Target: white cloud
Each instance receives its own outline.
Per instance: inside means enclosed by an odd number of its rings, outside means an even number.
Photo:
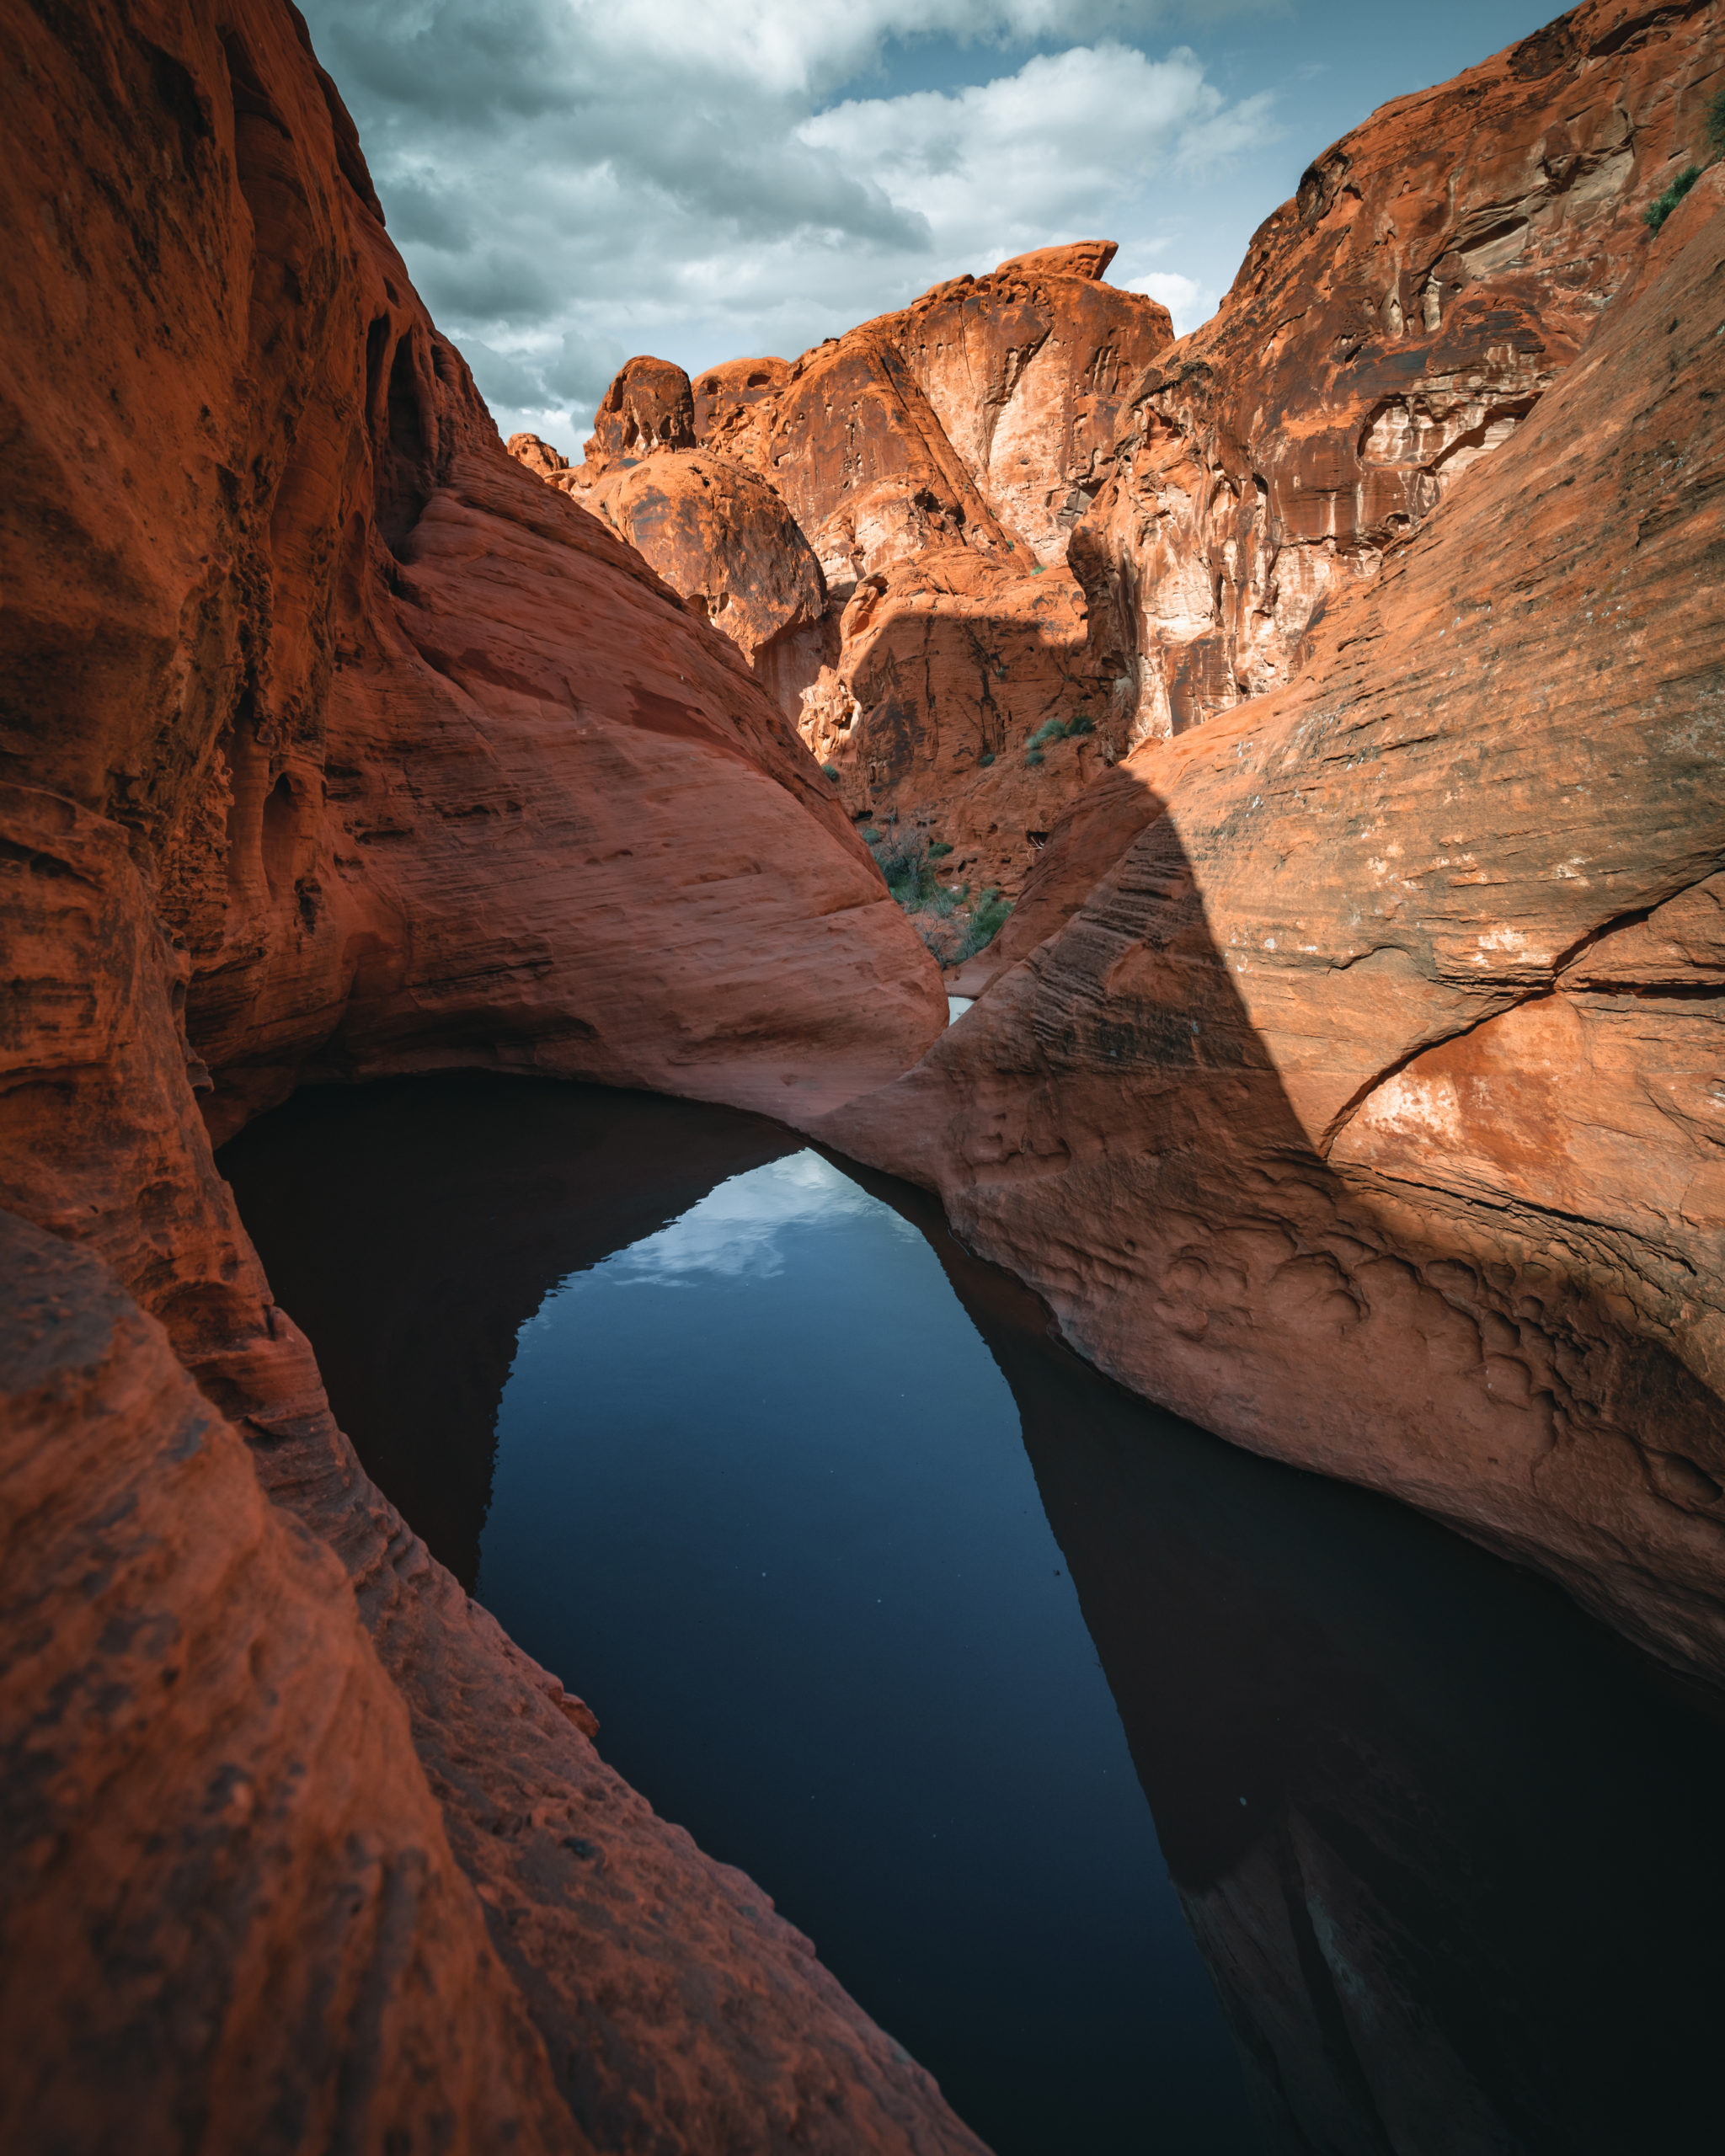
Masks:
[[[1051,237],[1114,236],[1092,228],[1130,210],[1154,176],[1176,164],[1214,160],[1231,134],[1250,132],[1251,119],[1242,127],[1188,49],[1153,61],[1134,48],[1107,43],[1028,59],[1017,72],[952,93],[919,92],[894,99],[847,101],[809,119],[797,131],[801,141],[832,153],[847,171],[868,171],[898,208],[924,219],[943,257],[968,254],[977,267]]]
[[[600,1273],[615,1285],[678,1286],[702,1276],[768,1278],[782,1272],[786,1260],[782,1241],[787,1233],[873,1214],[889,1230],[914,1243],[921,1241],[914,1229],[813,1150],[805,1150],[727,1179],[668,1226],[604,1260],[595,1272],[575,1274],[549,1298],[533,1323],[547,1323],[559,1297],[580,1292]]]
[[[1184,336],[1214,314],[1220,298],[1220,293],[1178,272],[1154,273],[1131,280],[1128,288],[1153,296],[1168,309],[1176,336]]]
[[[465,350],[504,432],[530,426],[575,454],[606,380],[630,353],[654,350],[694,370],[721,358],[776,351],[788,357],[952,275],[1030,247],[1090,236],[1122,239],[1121,276],[1159,260],[1169,187],[1265,136],[1264,99],[1226,101],[1188,50],[1149,58],[1138,44],[1171,13],[1158,0],[736,0],[722,10],[705,0],[307,0],[313,40],[353,109],[394,235],[435,317]],[[857,95],[885,60],[936,37],[980,79],[948,91]],[[1011,46],[1054,44],[1012,65]]]

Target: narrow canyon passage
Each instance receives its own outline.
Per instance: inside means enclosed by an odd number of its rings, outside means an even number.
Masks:
[[[220,1156],[281,1301],[312,1337],[337,1412],[385,1491],[512,1634],[595,1707],[605,1757],[706,1849],[747,1870],[1001,2156],[1141,2151],[1597,2149],[1686,2145],[1704,2117],[1725,1885],[1707,1793],[1725,1766],[1725,1735],[1557,1593],[1390,1502],[1239,1452],[1123,1393],[1051,1340],[1035,1299],[955,1244],[932,1201],[756,1117],[639,1094],[465,1075],[300,1094]]]

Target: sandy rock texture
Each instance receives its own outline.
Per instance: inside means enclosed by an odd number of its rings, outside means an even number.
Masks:
[[[819,671],[825,643],[826,584],[814,552],[777,491],[757,474],[710,452],[676,450],[611,467],[593,484],[587,499],[683,598],[689,611],[728,636],[793,724],[800,713],[800,686]]]
[[[612,382],[595,415],[595,430],[585,447],[588,464],[601,468],[622,459],[646,456],[656,450],[690,448],[695,446],[694,410],[691,382],[681,366],[647,355],[640,355],[628,361]]]
[[[916,1054],[945,1019],[938,979],[798,739],[742,664],[617,536],[505,456],[459,356],[429,322],[383,230],[350,120],[280,0],[152,0],[5,15],[5,498],[0,504],[0,942],[8,955],[0,1069],[8,1629],[1,1966],[24,2073],[0,2093],[8,2148],[447,2149],[974,2149],[929,2080],[846,1998],[750,1883],[707,1860],[602,1766],[582,1704],[504,1639],[370,1484],[329,1416],[309,1347],[272,1299],[209,1145],[298,1081],[457,1063],[601,1077],[778,1108],[839,1097]]]
[[[1371,577],[1471,467],[1511,436],[1576,355],[1642,256],[1644,208],[1705,146],[1705,108],[1717,89],[1717,8],[1708,0],[1630,11],[1603,3],[1578,8],[1454,81],[1386,105],[1308,168],[1296,195],[1262,225],[1217,315],[1151,365],[1124,398],[1117,440],[1068,556],[1092,608],[1093,668],[1117,683],[1134,740],[1174,733],[1294,678],[1310,630],[1347,587]]]
[[[1376,582],[1334,595],[1296,681],[1123,763],[1052,837],[1014,926],[1044,937],[907,1077],[823,1125],[834,1144],[937,1187],[961,1235],[1039,1288],[1081,1350],[1140,1390],[1247,1446],[1386,1490],[1550,1572],[1635,1639],[1715,1678],[1725,1673],[1725,1189],[1719,1103],[1725,550],[1724,168],[1715,168],[1674,214],[1585,350],[1506,442],[1391,555]]]

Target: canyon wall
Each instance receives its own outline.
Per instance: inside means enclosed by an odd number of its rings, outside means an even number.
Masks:
[[[1725,718],[1725,442],[1718,412],[1725,377],[1725,168],[1715,167],[1673,213],[1583,353],[1517,428],[1392,553],[1375,581],[1335,592],[1294,682],[1130,756],[1056,830],[1012,926],[1030,948],[908,1076],[820,1126],[836,1145],[937,1187],[964,1240],[1038,1287],[1081,1351],[1138,1390],[1245,1445],[1385,1490],[1552,1574],[1635,1639],[1716,1679],[1725,1674],[1725,1175],[1719,1152],[1720,875],[1725,856],[1718,774]]]
[[[1717,8],[1708,0],[1653,8],[1583,6],[1451,82],[1386,105],[1307,168],[1295,197],[1264,221],[1215,317],[1150,365],[1124,399],[1118,435],[1069,555],[1091,606],[1095,669],[1116,685],[1132,739],[1168,735],[1290,680],[1322,610],[1350,585],[1371,578],[1474,463],[1509,438],[1579,351],[1642,256],[1645,206],[1705,145],[1706,107],[1717,89]]]
[[[0,1207],[5,1212],[0,1476],[11,1657],[4,1677],[4,2013],[14,2068],[0,2084],[0,2137],[9,2148],[409,2149],[975,2149],[927,2078],[848,2000],[756,1886],[700,1854],[603,1766],[583,1704],[503,1637],[366,1480],[329,1415],[308,1346],[270,1296],[210,1145],[296,1084],[457,1064],[582,1076],[804,1113],[903,1068],[944,1022],[939,979],[799,739],[736,654],[604,526],[506,456],[460,358],[427,318],[386,235],[350,119],[280,0],[139,0],[139,5],[0,10],[6,131],[0,645],[0,899],[8,976],[0,1015]]]

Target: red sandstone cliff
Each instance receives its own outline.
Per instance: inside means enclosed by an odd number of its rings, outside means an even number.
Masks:
[[[1033,947],[910,1076],[825,1123],[836,1145],[936,1186],[965,1241],[1038,1286],[1083,1352],[1136,1388],[1244,1445],[1385,1489],[1551,1572],[1622,1629],[1680,1664],[1725,1676],[1725,1175],[1719,1165],[1722,814],[1725,391],[1725,168],[1716,167],[1673,215],[1587,348],[1502,448],[1434,509],[1373,583],[1336,594],[1294,682],[1134,755],[1080,803],[1051,842],[1014,927]]]
[[[1386,105],[1315,161],[1296,194],[1262,225],[1217,315],[1152,362],[1128,394],[1105,480],[1072,541],[1070,558],[1090,600],[1096,669],[1113,680],[1133,740],[1172,733],[1293,678],[1306,633],[1335,596],[1375,574],[1471,467],[1509,438],[1584,344],[1642,256],[1644,208],[1703,144],[1706,107],[1717,89],[1716,8],[1688,0],[1654,9],[1584,6],[1450,83]]]
[[[1102,482],[1125,393],[1172,334],[1158,303],[1101,282],[1114,246],[1087,242],[1013,259],[984,278],[960,277],[797,360],[743,360],[704,372],[693,385],[661,360],[631,360],[608,392],[582,467],[553,467],[536,437],[517,437],[511,449],[554,485],[599,509],[696,609],[733,636],[836,782],[846,810],[859,823],[897,818],[948,844],[945,880],[1016,892],[1061,805],[1112,757],[1108,691],[1092,677],[1083,597],[1064,565],[1068,536]],[[773,596],[770,646],[738,596],[765,589],[763,542],[784,559],[801,552],[785,525],[811,548],[830,595],[821,635],[802,591]],[[1076,722],[1080,731],[1025,754],[1036,729]],[[671,455],[692,437],[705,459]]]
[[[0,2080],[0,2137],[8,2148],[275,2149],[974,2148],[929,2082],[846,1999],[750,1882],[703,1858],[603,1767],[581,1705],[510,1646],[366,1481],[327,1411],[309,1348],[270,1296],[208,1141],[300,1081],[463,1062],[605,1078],[779,1109],[837,1099],[912,1059],[944,1019],[937,977],[799,740],[738,659],[608,529],[506,457],[459,357],[428,321],[383,231],[352,127],[292,11],[273,0],[149,0],[136,8],[3,11],[5,339],[0,890],[8,985],[0,1025],[0,1204],[7,1212],[0,1459],[8,1609],[3,2016],[14,2069]]]

